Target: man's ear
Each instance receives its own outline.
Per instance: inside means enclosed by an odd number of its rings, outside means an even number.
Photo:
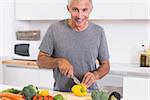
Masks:
[[[67,4],[67,9],[69,12],[69,6]]]

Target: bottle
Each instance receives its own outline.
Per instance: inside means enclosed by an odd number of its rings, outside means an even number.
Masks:
[[[146,51],[146,66],[149,67],[150,67],[150,46]]]
[[[145,47],[146,46],[142,45],[142,50],[140,54],[140,67],[146,67],[146,52]]]

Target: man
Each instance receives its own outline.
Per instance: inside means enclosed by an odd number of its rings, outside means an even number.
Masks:
[[[108,73],[110,68],[109,65],[109,56],[107,44],[103,28],[99,26],[88,21],[89,15],[93,9],[92,0],[69,0],[69,2],[67,6],[67,8],[71,16],[71,19],[68,19],[57,22],[51,25],[48,30],[39,48],[40,52],[38,58],[38,64],[40,68],[42,68],[53,69],[54,79],[55,79],[54,90],[63,91],[71,91],[71,87],[75,84],[71,78],[73,74],[74,75],[81,81],[81,83],[86,85],[89,90],[93,90],[98,89],[96,82],[96,80],[100,79]],[[98,59],[100,63],[100,67],[96,68],[95,63],[96,59]]]

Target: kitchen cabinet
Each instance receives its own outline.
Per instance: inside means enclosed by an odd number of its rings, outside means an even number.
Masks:
[[[67,2],[68,1],[62,0],[15,0],[15,10],[16,20],[50,20],[63,19],[68,18],[67,7],[66,8]]]
[[[4,84],[19,86],[24,86],[29,84],[33,84],[37,86],[38,86],[39,83],[37,82],[39,81],[38,78],[39,74],[38,76],[38,70],[36,69],[32,69],[28,68],[30,69],[25,68],[21,68],[14,66],[5,66],[4,69]]]
[[[90,17],[90,19],[147,19],[148,17],[148,0],[93,0],[93,2],[94,8]],[[65,19],[69,17],[69,14],[66,7],[67,3],[67,1],[59,0],[15,0],[15,9],[16,19],[19,20],[56,20]]]
[[[130,17],[130,0],[93,0],[93,9],[92,13],[90,17],[92,19],[129,19]]]
[[[131,0],[131,6],[130,13],[131,19],[148,19],[148,12],[149,14],[148,9],[148,0]]]
[[[40,88],[46,88],[50,89],[50,88],[52,89],[53,88],[54,78],[53,80],[53,75],[51,71],[52,70],[43,70],[36,68],[26,68],[14,66],[7,65],[9,66],[5,66],[4,69],[4,84],[19,86],[24,86],[29,84],[33,84],[39,87]]]
[[[123,84],[124,91],[123,89],[123,95],[125,100],[150,100],[150,78],[148,77],[141,77],[129,76],[125,76],[123,79],[124,83]]]
[[[148,19],[148,0],[93,0],[93,3],[94,7],[93,11],[91,15],[91,19]]]
[[[54,89],[53,88],[54,84],[53,71],[51,70],[40,69],[39,72],[39,87],[44,88]]]

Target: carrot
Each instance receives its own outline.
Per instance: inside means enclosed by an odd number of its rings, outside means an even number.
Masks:
[[[7,97],[4,97],[0,98],[0,100],[12,100],[12,99]]]
[[[18,94],[8,93],[0,93],[0,97],[5,97],[10,98],[16,100],[25,100],[22,95]]]

